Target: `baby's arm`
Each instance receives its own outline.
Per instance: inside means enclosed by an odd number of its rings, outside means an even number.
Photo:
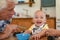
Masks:
[[[39,33],[38,33],[40,37],[41,39],[41,37],[45,37],[46,35],[46,31],[48,30],[45,29],[43,30]]]
[[[60,34],[60,31],[55,29],[49,29],[46,31],[46,35],[51,36],[58,36],[59,38]]]
[[[38,38],[36,39],[41,38],[47,35],[46,34],[47,29],[49,29],[47,23],[42,29],[42,31],[34,35],[33,34],[33,38]]]
[[[29,29],[24,32],[24,33],[28,33],[31,34],[32,32],[32,30],[34,26],[33,24]]]
[[[33,32],[31,30],[27,30],[23,33],[28,33],[29,34]]]
[[[42,31],[34,35],[32,35],[32,38],[35,40],[41,39],[41,38],[45,37],[46,33],[45,34],[46,30],[42,30]]]

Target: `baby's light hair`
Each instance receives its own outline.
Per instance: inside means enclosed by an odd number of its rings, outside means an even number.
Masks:
[[[44,14],[44,15],[46,19],[46,13],[45,12],[41,10],[37,10],[36,12],[35,10],[34,16],[35,16],[36,13],[41,12]],[[33,17],[33,18],[34,18],[34,17]]]

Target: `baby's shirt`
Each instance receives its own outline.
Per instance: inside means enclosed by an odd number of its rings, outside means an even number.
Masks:
[[[42,26],[38,27],[34,24],[28,29],[32,31],[32,34],[36,34],[40,32],[45,29],[48,29],[48,25],[46,24],[40,25]]]

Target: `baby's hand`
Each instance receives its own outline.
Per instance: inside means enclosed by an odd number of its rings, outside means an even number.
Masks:
[[[44,37],[45,37],[46,33],[47,30],[42,30],[41,32],[36,34],[32,35],[32,37],[34,40],[38,40]]]
[[[35,40],[39,40],[40,38],[40,34],[34,34],[36,35],[32,35],[32,38]]]
[[[27,30],[23,33],[27,33],[30,34],[32,32],[29,30]]]

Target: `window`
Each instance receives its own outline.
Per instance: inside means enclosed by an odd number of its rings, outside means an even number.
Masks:
[[[18,0],[18,3],[24,3],[24,0]]]
[[[56,0],[41,0],[41,6],[44,7],[52,7],[56,5]]]

